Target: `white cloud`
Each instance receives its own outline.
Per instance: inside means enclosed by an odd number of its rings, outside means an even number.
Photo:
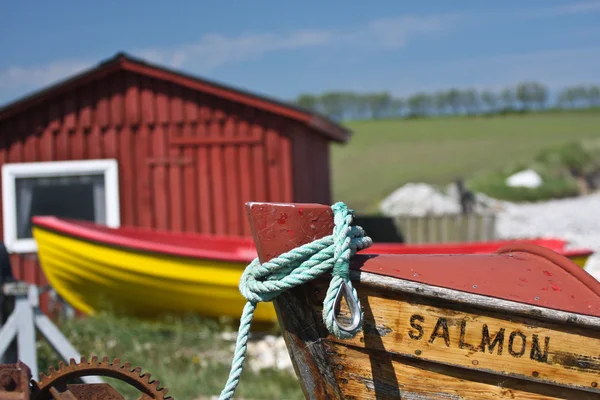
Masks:
[[[542,7],[535,9],[529,9],[519,14],[520,16],[530,18],[552,17],[557,16],[562,16],[584,14],[596,12],[600,12],[600,1],[597,0],[593,1],[586,1],[573,3],[560,6],[546,7]]]
[[[170,49],[154,48],[138,49],[130,53],[149,61],[175,68],[184,68],[203,74],[227,64],[257,59],[269,53],[327,46],[345,46],[353,48],[377,48],[385,50],[396,50],[405,46],[417,36],[441,31],[454,26],[460,15],[455,14],[420,15],[410,15],[374,20],[364,25],[345,31],[323,29],[303,30],[284,33],[248,33],[237,36],[227,36],[219,34],[205,34],[197,41]],[[15,66],[0,71],[0,90],[26,90],[47,85],[81,70],[99,61],[92,62],[76,60],[72,61],[57,61],[45,66]]]
[[[80,72],[94,64],[93,62],[89,62],[77,60],[71,61],[59,61],[44,65],[25,67],[14,66],[0,71],[0,88],[9,90],[14,89],[18,89],[22,87],[34,87],[43,86],[56,81]]]
[[[259,58],[266,53],[325,45],[332,41],[332,33],[327,31],[312,30],[296,31],[287,35],[278,35],[270,33],[258,34],[248,34],[235,37],[228,37],[217,34],[206,34],[196,43],[180,46],[172,50],[148,49],[131,52],[150,61],[171,66],[175,68],[191,65],[199,72],[206,72],[224,64]]]
[[[458,14],[438,14],[440,15],[420,16],[402,16],[394,18],[386,18],[373,21],[369,24],[364,36],[370,39],[373,44],[388,48],[397,49],[405,46],[412,37],[416,36],[445,30],[455,25],[464,15]]]

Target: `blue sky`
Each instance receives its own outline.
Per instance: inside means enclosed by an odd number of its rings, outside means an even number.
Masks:
[[[534,78],[552,88],[581,83],[600,83],[600,0],[561,1],[557,0],[447,1],[442,0],[414,1],[385,0],[368,2],[330,1],[221,0],[171,1],[96,1],[56,0],[51,2],[4,1],[0,5],[0,104],[6,103],[123,51],[157,63],[227,84],[284,99],[291,99],[304,92],[318,93],[333,89],[364,91],[386,90],[398,96],[453,87],[498,88]]]

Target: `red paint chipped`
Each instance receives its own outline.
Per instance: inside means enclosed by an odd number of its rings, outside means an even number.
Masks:
[[[303,213],[303,208],[299,208],[299,215],[301,215],[302,217]]]
[[[545,291],[549,290],[547,289],[549,288],[543,288],[540,290]]]
[[[547,276],[552,276],[553,274],[548,271],[544,270],[543,273]]]
[[[554,284],[552,285],[551,286],[554,291],[560,291],[560,287]]]
[[[521,278],[520,279],[521,282],[525,282],[525,283],[529,281],[525,280],[527,279]]]
[[[290,229],[289,231],[288,231],[290,236],[292,236],[294,233],[294,231]]]
[[[282,213],[278,219],[278,223],[281,224],[285,224],[287,219],[288,219],[288,218],[287,214],[283,213]]]

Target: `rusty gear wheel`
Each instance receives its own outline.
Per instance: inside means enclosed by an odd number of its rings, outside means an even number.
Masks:
[[[44,400],[60,398],[70,399],[75,397],[70,393],[70,389],[75,389],[75,386],[79,386],[78,390],[86,391],[85,386],[90,387],[95,385],[67,385],[70,380],[87,376],[104,376],[118,379],[127,383],[141,392],[140,400],[165,400],[173,398],[166,395],[168,389],[159,387],[160,381],[151,379],[150,373],[142,373],[141,367],[132,367],[130,363],[121,364],[119,359],[110,360],[105,356],[100,362],[98,357],[94,356],[89,361],[83,356],[78,364],[73,358],[68,365],[60,361],[58,370],[50,366],[48,376],[41,372],[39,382],[32,380],[32,400]],[[98,390],[106,390],[108,384]],[[106,393],[107,398],[115,398]],[[96,394],[89,398],[98,398]],[[112,393],[116,393],[111,387]]]

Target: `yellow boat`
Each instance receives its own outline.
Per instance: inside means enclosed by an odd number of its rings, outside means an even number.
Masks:
[[[114,229],[88,222],[47,216],[33,217],[33,235],[37,243],[40,264],[50,284],[72,307],[89,316],[101,310],[151,319],[161,314],[179,314],[192,313],[210,317],[226,317],[238,319],[245,302],[237,287],[243,270],[256,256],[256,248],[251,237],[224,237],[184,233],[162,232],[147,229],[124,227]],[[570,258],[582,267],[592,252],[586,249],[576,250],[565,250],[566,241],[548,238],[470,243],[408,245],[397,243],[379,243],[361,252],[367,254],[492,254],[500,248],[517,243],[531,243],[549,248]],[[270,303],[259,303],[255,316],[255,321],[272,324],[277,321],[274,306]]]
[[[228,316],[237,319],[246,302],[238,290],[238,283],[245,267],[257,255],[250,238],[237,238],[155,232],[132,228],[113,229],[91,223],[44,216],[33,218],[33,234],[38,246],[38,255],[42,269],[52,287],[74,308],[89,315],[102,310],[109,310],[119,314],[135,315],[143,318],[166,314],[194,313],[210,317]],[[269,323],[277,321],[272,303],[261,303],[256,309],[255,320]]]

